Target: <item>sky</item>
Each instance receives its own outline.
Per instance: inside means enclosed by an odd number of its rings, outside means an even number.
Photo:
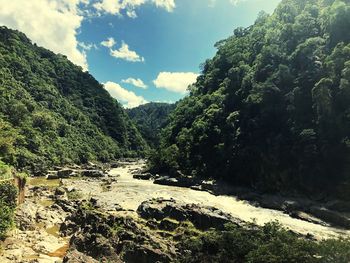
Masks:
[[[34,42],[57,53],[65,54],[72,62],[88,71],[100,82],[104,84],[104,88],[126,108],[131,108],[151,101],[172,103],[186,96],[187,86],[194,83],[200,71],[200,66],[205,60],[214,56],[216,51],[214,44],[218,41],[226,38],[233,34],[233,30],[238,27],[246,27],[253,24],[259,12],[263,10],[271,14],[281,0],[30,0],[0,0],[0,24],[22,31]]]

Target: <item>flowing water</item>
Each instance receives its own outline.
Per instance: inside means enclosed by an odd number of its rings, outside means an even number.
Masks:
[[[153,198],[161,197],[166,198],[172,198],[187,203],[193,203],[215,207],[229,213],[233,216],[245,221],[255,221],[258,225],[262,225],[268,222],[277,220],[284,226],[296,232],[303,234],[309,233],[313,235],[318,239],[342,236],[350,236],[350,231],[327,226],[324,226],[293,218],[281,211],[274,210],[257,207],[251,205],[247,202],[239,200],[232,196],[216,196],[207,192],[193,190],[188,188],[183,188],[153,184],[152,181],[137,180],[132,178],[132,171],[144,165],[136,162],[127,164],[121,167],[111,170],[110,176],[118,176],[118,182],[112,184],[111,188],[107,191],[101,191],[102,187],[98,181],[76,181],[70,182],[85,195],[90,196],[96,196],[106,204],[111,206],[118,204],[126,209],[130,209],[135,211],[141,202]]]

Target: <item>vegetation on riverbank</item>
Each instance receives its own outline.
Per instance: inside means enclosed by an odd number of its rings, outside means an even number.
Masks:
[[[6,165],[0,161],[0,240],[5,237],[8,230],[13,226],[14,221],[14,213],[17,203],[17,196],[18,192],[17,188],[13,185],[11,181],[4,181],[12,177],[12,168]]]
[[[309,194],[325,194],[330,193],[344,199],[350,199],[349,191],[350,125],[349,113],[350,109],[350,35],[348,31],[350,27],[350,9],[349,2],[344,0],[315,0],[309,1],[283,0],[271,16],[261,12],[254,25],[247,28],[237,28],[232,36],[215,44],[218,49],[215,57],[206,61],[202,66],[202,74],[194,85],[189,87],[190,95],[179,102],[170,117],[170,123],[162,132],[160,148],[151,159],[154,171],[161,172],[170,169],[180,169],[184,174],[224,180],[239,185],[244,185],[266,191],[275,192],[285,191]]]
[[[72,163],[84,163],[92,160],[109,161],[122,156],[135,155],[141,155],[148,147],[135,126],[130,120],[122,107],[91,75],[72,63],[64,55],[57,55],[50,51],[33,44],[24,34],[4,27],[0,27],[0,159],[18,168],[30,170],[35,173],[39,173],[51,166]]]
[[[331,239],[318,242],[301,237],[285,229],[277,223],[269,223],[262,227],[243,228],[232,225],[227,225],[225,231],[218,231],[214,229],[199,235],[191,236],[184,236],[181,243],[182,249],[192,252],[185,255],[179,261],[185,263],[204,262],[223,262],[242,263],[246,262],[253,263],[289,263],[293,262],[314,263],[345,263],[349,262],[350,256],[350,239]]]

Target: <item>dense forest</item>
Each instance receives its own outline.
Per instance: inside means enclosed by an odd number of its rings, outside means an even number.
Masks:
[[[159,146],[159,135],[161,130],[167,123],[168,116],[175,107],[175,104],[159,103],[152,102],[142,105],[135,108],[127,109],[127,112],[131,120],[135,122],[136,125],[143,137],[148,143],[152,148]]]
[[[216,44],[217,54],[202,65],[202,73],[195,84],[189,87],[190,95],[180,101],[170,117],[170,122],[162,132],[160,153],[151,157],[154,170],[181,169],[185,174],[225,180],[229,182],[272,192],[297,190],[306,193],[313,193],[330,191],[341,193],[343,198],[350,198],[350,70],[350,6],[348,0],[283,0],[273,14],[260,13],[254,25],[247,28],[238,28],[234,30],[234,35]]]
[[[69,163],[82,163],[90,160],[107,161],[126,155],[140,155],[148,146],[120,104],[110,96],[106,90],[87,72],[83,72],[81,68],[72,64],[64,55],[57,55],[50,51],[33,44],[24,34],[4,27],[0,27],[0,159],[18,168],[25,168],[35,173],[53,165]]]

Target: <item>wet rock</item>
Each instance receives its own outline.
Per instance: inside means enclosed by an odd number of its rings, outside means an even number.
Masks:
[[[151,173],[146,173],[142,174],[134,174],[133,177],[134,179],[145,180],[149,180],[153,177]]]
[[[327,225],[326,223],[319,219],[313,216],[301,211],[292,211],[288,214],[293,218],[295,218],[312,223],[317,224],[323,225]]]
[[[170,176],[164,176],[159,178],[158,178],[154,180],[154,184],[164,185],[173,186],[177,186],[178,184],[178,179],[169,177]]]
[[[164,185],[182,187],[190,187],[196,185],[196,181],[193,178],[187,177],[176,178],[167,176],[163,176],[154,180],[154,184]]]
[[[287,200],[283,202],[281,207],[283,211],[287,212],[296,211],[300,211],[304,210],[304,209],[303,205],[299,202],[294,200]]]
[[[343,214],[328,209],[324,207],[318,207],[314,206],[310,208],[310,213],[316,217],[321,219],[322,220],[330,223],[333,225],[346,228],[349,229],[350,227],[350,218]]]
[[[330,210],[333,210],[339,212],[345,212],[350,213],[350,202],[348,201],[349,202],[338,200],[332,200],[326,204],[326,208]]]
[[[153,218],[157,220],[162,220],[167,217],[174,219],[178,221],[183,221],[188,220],[192,222],[196,227],[203,230],[211,228],[215,228],[222,229],[226,223],[232,223],[241,224],[241,221],[222,211],[213,207],[205,206],[201,206],[194,204],[187,204],[179,203],[172,199],[168,199],[157,198],[140,203],[142,204],[138,207],[137,211],[141,217],[146,219]]]

